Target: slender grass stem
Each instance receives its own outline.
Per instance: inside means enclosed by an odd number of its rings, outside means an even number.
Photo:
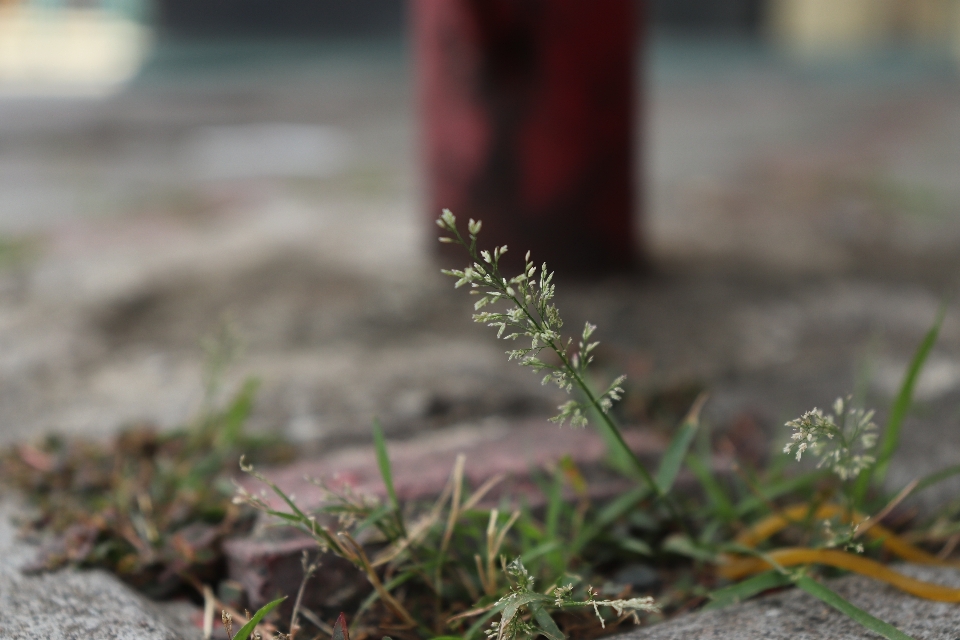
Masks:
[[[577,369],[572,363],[564,348],[553,339],[549,339],[546,344],[559,358],[563,369],[570,377],[580,392],[598,415],[613,436],[622,452],[626,454],[635,470],[661,499],[665,496],[646,467],[625,441],[619,428],[602,406],[599,400],[586,383]],[[510,290],[495,264],[488,264],[478,255],[475,239],[468,243],[464,240],[456,226],[447,229],[454,234],[457,243],[466,248],[473,262],[489,277],[489,281],[495,285],[501,296],[516,305],[522,312],[529,323],[538,331],[543,332],[543,321],[529,310],[529,304],[521,300]]]
[[[621,430],[608,412],[609,405],[605,406],[587,383],[582,374],[588,361],[582,353],[579,367],[572,359],[558,337],[549,337],[544,340],[544,346],[554,353],[560,361],[559,368],[541,364],[544,369],[562,372],[578,390],[587,403],[595,412],[618,449],[614,455],[621,459],[625,458],[633,469],[667,507],[678,524],[689,534],[689,529],[680,509],[658,483],[624,438]],[[517,295],[499,271],[496,253],[491,261],[488,254],[477,251],[476,234],[472,228],[469,242],[464,239],[456,225],[447,223],[442,227],[454,235],[451,241],[464,247],[473,261],[473,269],[482,272],[484,284],[496,290],[499,298],[514,304],[527,324],[515,321],[507,321],[511,326],[525,333],[532,331],[541,336],[552,334],[544,324],[542,304],[538,306],[535,314],[531,309],[531,296],[526,288],[522,297]]]

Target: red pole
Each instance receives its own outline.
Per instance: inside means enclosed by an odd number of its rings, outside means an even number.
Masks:
[[[634,223],[634,64],[637,24],[633,0],[413,0],[413,16],[430,218],[435,218],[443,207],[451,209],[460,219],[483,219],[485,244],[508,244],[515,264],[528,248],[534,260],[571,273],[594,274],[631,269],[639,259]]]

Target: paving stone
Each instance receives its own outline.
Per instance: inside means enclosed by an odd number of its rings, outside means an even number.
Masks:
[[[388,443],[395,489],[401,500],[424,500],[438,495],[449,480],[457,455],[465,454],[465,480],[474,488],[502,473],[507,479],[490,495],[494,505],[501,496],[521,497],[534,502],[543,498],[530,472],[554,465],[566,455],[586,474],[592,496],[598,499],[615,495],[630,485],[615,474],[604,472],[605,444],[595,430],[565,427],[541,421],[510,423],[491,419],[475,426],[465,426],[426,434],[409,440]],[[332,488],[349,487],[356,492],[384,496],[385,490],[372,446],[340,450],[331,454],[298,462],[280,469],[265,471],[265,475],[289,495],[293,495],[301,509],[313,509],[324,503],[326,492],[310,479],[323,481]],[[653,464],[666,447],[666,438],[651,430],[629,429],[624,432],[625,439],[642,460]],[[247,490],[259,492],[263,487],[256,479],[248,478],[241,482]],[[281,507],[283,502],[268,493],[264,498],[272,505]]]
[[[280,596],[291,596],[280,608],[281,617],[286,618],[292,609],[292,598],[297,592],[303,579],[302,556],[306,552],[311,562],[317,559],[319,550],[314,539],[291,528],[273,528],[260,535],[225,541],[224,552],[227,558],[228,578],[242,584],[248,607],[253,610]],[[319,555],[320,566],[304,593],[303,606],[309,609],[336,606],[349,610],[349,605],[369,591],[369,584],[363,574],[351,563],[330,553]]]
[[[615,640],[860,640],[881,638],[803,591],[792,589],[720,610],[686,615],[665,623],[636,629],[627,633],[615,636]],[[960,605],[954,603],[932,602],[907,595],[887,585],[859,576],[849,576],[829,581],[829,586],[843,597],[875,616],[895,626],[917,640],[960,640]],[[960,588],[960,570],[901,564],[895,568],[918,579]]]
[[[64,570],[40,575],[24,575],[20,569],[32,560],[36,552],[35,548],[17,539],[16,529],[11,519],[18,507],[6,498],[0,505],[0,637],[13,640],[33,640],[41,638],[51,640],[194,640],[200,637],[199,631],[186,625],[182,615],[173,616],[133,591],[112,575],[103,571]]]

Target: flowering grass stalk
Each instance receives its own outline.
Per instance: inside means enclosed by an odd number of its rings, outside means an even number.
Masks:
[[[834,404],[834,414],[827,414],[816,408],[785,424],[794,431],[783,453],[794,454],[798,462],[808,449],[819,458],[818,468],[827,467],[844,482],[855,478],[863,471],[875,463],[876,459],[872,452],[877,443],[877,428],[872,419],[875,412],[849,406],[850,398],[837,398]]]
[[[462,236],[453,213],[445,209],[437,221],[438,226],[450,235],[440,237],[440,242],[457,244],[465,248],[473,262],[462,270],[442,270],[445,274],[458,278],[455,287],[470,286],[471,294],[479,296],[474,306],[474,321],[499,329],[496,337],[508,340],[530,339],[530,346],[508,351],[508,358],[539,373],[545,373],[542,384],[552,383],[569,394],[575,388],[582,394],[584,401],[570,400],[559,406],[558,411],[550,420],[562,424],[569,421],[572,426],[584,427],[588,422],[587,413],[594,411],[617,446],[614,455],[629,462],[630,466],[660,498],[666,494],[625,441],[619,428],[609,413],[613,403],[622,399],[624,376],[617,377],[602,394],[595,393],[586,382],[587,368],[593,360],[593,352],[599,343],[591,340],[596,326],[586,322],[575,350],[572,338],[564,339],[560,332],[563,322],[553,300],[555,292],[552,274],[545,263],[539,268],[531,262],[529,250],[525,256],[523,272],[509,279],[501,274],[499,263],[501,256],[507,252],[507,246],[496,247],[493,252],[477,249],[477,237],[481,229],[481,221],[468,220],[466,239]],[[504,311],[481,311],[486,307],[503,301],[510,307]],[[556,355],[559,364],[550,364],[540,357],[544,351]]]
[[[584,600],[575,600],[572,594],[575,587],[571,584],[558,586],[544,595],[534,590],[534,579],[518,557],[503,569],[511,582],[509,592],[497,601],[495,607],[501,610],[500,620],[491,623],[485,634],[491,640],[515,640],[542,635],[550,640],[562,640],[563,635],[548,612],[547,608],[557,609],[591,607],[605,629],[605,621],[600,612],[600,606],[612,608],[619,617],[627,613],[639,624],[638,612],[659,612],[660,608],[651,597],[636,597],[627,599],[601,600],[597,598],[598,592],[591,587],[586,587]]]

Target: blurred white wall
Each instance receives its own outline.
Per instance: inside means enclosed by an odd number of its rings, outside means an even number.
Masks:
[[[925,49],[951,49],[960,63],[960,0],[770,0],[768,16],[768,28],[773,39],[789,50],[802,55],[818,57],[862,52],[889,44],[904,44]]]
[[[81,7],[64,3],[10,2],[0,2],[0,95],[65,95],[109,93],[134,75],[140,67],[150,47],[151,33],[148,27],[113,3],[89,3]]]

